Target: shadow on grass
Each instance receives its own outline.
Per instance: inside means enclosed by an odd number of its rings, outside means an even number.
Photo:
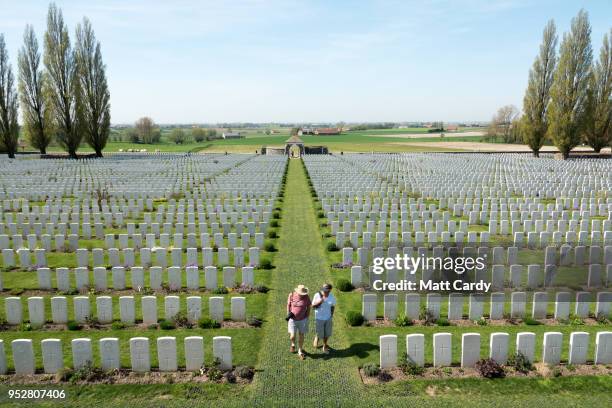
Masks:
[[[323,359],[325,360],[330,359],[345,358],[356,357],[360,359],[366,358],[370,356],[370,352],[374,350],[378,350],[378,346],[374,344],[370,343],[353,343],[348,348],[340,349],[332,349],[329,354],[319,353],[307,353],[307,356],[313,359]]]

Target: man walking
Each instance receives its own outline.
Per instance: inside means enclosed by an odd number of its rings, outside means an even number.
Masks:
[[[327,283],[322,286],[321,291],[315,294],[312,303],[314,310],[315,308],[316,336],[314,342],[315,349],[318,345],[318,340],[322,338],[323,344],[323,351],[325,354],[329,354],[330,349],[328,345],[328,341],[332,334],[332,321],[336,303],[335,297],[331,293],[332,285]]]
[[[311,303],[307,288],[303,285],[298,285],[291,294],[290,292],[287,302],[287,309],[288,331],[290,335],[291,346],[290,347],[290,352],[295,352],[295,336],[298,335],[298,356],[302,361],[305,357],[303,347],[305,334],[308,332],[308,318],[310,313]]]

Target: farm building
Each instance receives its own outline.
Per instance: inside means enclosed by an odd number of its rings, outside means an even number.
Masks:
[[[222,138],[225,139],[238,139],[246,137],[240,134],[242,133],[238,132],[223,132],[222,134]]]

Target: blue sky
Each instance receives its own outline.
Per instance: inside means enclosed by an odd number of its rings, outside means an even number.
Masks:
[[[102,46],[110,86],[113,123],[129,123],[146,114],[159,123],[215,122],[328,121],[467,121],[488,120],[499,106],[513,103],[520,108],[529,69],[538,50],[543,26],[551,17],[556,21],[559,32],[566,31],[573,16],[584,6],[591,19],[594,55],[598,56],[603,34],[612,26],[612,2],[608,0],[594,1],[542,0],[458,1],[308,1],[278,0],[224,1],[57,1],[73,36],[75,24],[84,16],[89,17]],[[41,42],[45,27],[48,1],[0,1],[0,32],[4,33],[14,67],[26,23],[33,24]]]

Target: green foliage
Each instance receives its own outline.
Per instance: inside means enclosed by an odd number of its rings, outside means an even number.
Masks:
[[[419,318],[421,320],[423,320],[423,324],[426,325],[431,325],[435,324],[438,320],[435,316],[426,306],[422,306],[420,311]]]
[[[326,246],[327,251],[330,252],[336,252],[340,249],[337,246],[335,242],[328,242]]]
[[[404,315],[399,315],[394,321],[395,325],[399,327],[405,327],[413,325],[413,321],[406,316]]]
[[[523,323],[527,325],[532,325],[532,326],[536,325],[540,325],[543,323],[539,321],[530,317],[526,317],[523,319]]]
[[[365,375],[369,377],[374,377],[378,376],[381,370],[380,369],[379,365],[374,363],[367,363],[362,368]]]
[[[125,328],[128,326],[123,322],[113,322],[111,325],[111,329],[114,330],[120,330]]]
[[[72,320],[67,322],[67,326],[68,330],[73,331],[77,331],[82,329],[82,325],[75,321]]]
[[[163,319],[159,324],[160,329],[165,330],[172,330],[176,329],[176,327],[175,323],[171,320]]]
[[[362,314],[356,311],[347,311],[345,317],[345,319],[348,325],[353,327],[362,325],[364,321],[364,318]]]
[[[525,374],[534,369],[532,364],[523,353],[519,351],[519,352],[508,357],[507,365],[514,368],[518,372]]]
[[[267,235],[269,239],[274,239],[278,238],[278,235],[276,231],[274,230],[270,230]]]
[[[220,294],[227,294],[229,293],[228,288],[227,288],[224,286],[219,286],[215,289],[211,291],[213,292],[211,293],[219,295]]]
[[[184,130],[180,128],[176,128],[171,131],[171,132],[169,136],[169,140],[170,140],[176,144],[183,144],[186,142],[187,138],[186,134]]]
[[[548,134],[565,159],[569,156],[569,152],[580,143],[585,127],[587,117],[586,112],[586,105],[589,77],[591,68],[592,54],[590,39],[591,29],[586,11],[582,10],[572,20],[570,31],[564,35],[560,48],[559,61],[554,75],[554,79],[551,89],[551,101],[549,107],[549,123]]]
[[[443,317],[436,319],[436,324],[439,326],[449,326],[451,325],[447,318],[441,318]]]
[[[405,351],[402,355],[401,362],[399,366],[403,373],[407,375],[418,376],[422,376],[425,371],[424,367],[418,365],[414,362],[409,359],[407,354]]]
[[[198,127],[199,128],[193,128],[191,131],[191,136],[193,140],[197,143],[200,143],[206,140],[206,134],[207,136],[206,130],[203,129]]]
[[[353,290],[354,288],[350,281],[346,279],[338,279],[336,283],[336,286],[339,291],[344,292],[349,292]]]
[[[485,378],[501,378],[505,377],[505,372],[502,366],[494,360],[490,358],[485,358],[487,359],[482,359],[475,363],[475,367],[481,376]]]
[[[562,376],[562,372],[560,368],[556,366],[551,368],[551,376],[555,378],[561,377]]]
[[[279,227],[279,222],[277,220],[273,220],[271,221],[270,222],[270,227],[276,228]]]
[[[213,319],[212,319],[205,317],[199,320],[198,325],[201,329],[213,329],[221,327],[220,323]]]

